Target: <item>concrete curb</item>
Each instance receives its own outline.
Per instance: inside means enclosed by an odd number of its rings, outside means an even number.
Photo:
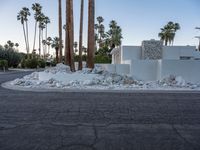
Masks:
[[[145,90],[138,89],[130,90],[114,90],[108,89],[110,90],[93,89],[53,89],[35,88],[27,88],[20,86],[14,86],[10,84],[11,81],[7,82],[4,83],[0,86],[6,89],[19,91],[30,92],[47,93],[51,92],[60,93],[123,93],[127,94],[136,93],[134,94],[140,93],[138,94],[147,93],[153,93],[151,94],[158,93],[163,93],[163,94],[167,93],[171,94],[176,93],[188,93],[188,94],[192,93],[196,94],[200,94],[200,90],[172,90],[160,90],[156,89],[152,90],[145,89]]]

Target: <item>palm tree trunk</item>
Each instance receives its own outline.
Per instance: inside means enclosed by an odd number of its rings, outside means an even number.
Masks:
[[[165,40],[165,46],[169,45],[168,44],[168,40],[166,38]]]
[[[58,1],[59,5],[59,9],[58,7],[59,11],[59,46],[60,56],[60,60],[59,60],[61,64],[62,62],[62,4],[61,0]]]
[[[84,4],[84,0],[81,0],[81,4],[80,17],[80,26],[79,41],[79,63],[78,70],[82,70],[83,66],[82,61],[82,47],[83,33],[83,18]]]
[[[74,53],[73,49],[74,45],[74,27],[73,12],[73,0],[70,0],[70,6],[69,21],[69,46],[70,50],[69,48],[70,52],[70,63],[71,71],[74,72],[75,72],[74,57]]]
[[[43,28],[41,31],[41,35],[42,47],[43,53],[43,57],[44,59],[45,51],[43,41],[44,40],[43,35],[44,31],[43,33]]]
[[[48,46],[48,54],[50,54],[50,46]]]
[[[45,30],[46,34],[45,32],[45,39],[47,43],[47,35],[48,27],[46,23],[46,32]],[[47,44],[45,42],[45,57],[46,59],[47,48]]]
[[[74,30],[73,13],[73,1],[71,0],[66,0],[66,31],[65,48],[65,60],[66,64],[70,66],[71,70],[71,71],[75,71],[74,60],[73,50],[74,38]]]
[[[39,57],[41,57],[41,29],[39,27]]]
[[[35,44],[36,40],[37,28],[37,21],[35,21],[35,25],[34,38],[33,46],[33,50],[35,50]]]
[[[25,28],[25,27],[23,23],[23,30],[25,42],[27,54],[28,54],[27,43],[26,35]]]
[[[59,59],[58,54],[59,49],[57,47],[56,50],[56,63],[59,63]]]
[[[27,41],[27,49],[29,55],[29,40],[28,27],[28,22],[26,20],[26,29]]]
[[[69,23],[68,22],[69,18],[68,20],[69,16],[69,0],[66,0],[66,22],[65,37],[65,64],[69,66],[70,66],[70,59],[69,44]]]
[[[94,27],[95,21],[95,0],[88,0],[89,4],[88,5],[89,9],[88,7],[88,57],[87,64],[88,68],[89,68],[93,69],[94,67],[94,58],[95,42],[95,31]]]

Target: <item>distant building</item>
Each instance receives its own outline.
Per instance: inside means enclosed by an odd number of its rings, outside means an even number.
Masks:
[[[166,76],[170,75],[174,75],[181,76],[186,80],[192,82],[200,82],[200,52],[196,51],[196,46],[163,46],[163,42],[154,40],[150,40],[148,41],[143,41],[141,46],[124,46],[115,49],[111,52],[112,56],[112,65],[106,67],[114,72],[125,74],[129,74],[136,78],[141,80],[150,81],[159,80]]]

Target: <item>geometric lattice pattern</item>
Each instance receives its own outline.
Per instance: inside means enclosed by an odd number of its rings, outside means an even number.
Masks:
[[[163,43],[162,41],[151,40],[149,41],[143,41],[142,44],[142,59],[149,60],[155,60],[162,59]]]

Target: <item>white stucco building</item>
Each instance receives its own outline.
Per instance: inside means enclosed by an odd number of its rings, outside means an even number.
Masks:
[[[171,75],[182,76],[186,80],[193,83],[200,82],[200,52],[197,52],[195,46],[163,46],[163,43],[160,41],[151,40],[149,41],[143,41],[141,46],[124,46],[115,49],[111,52],[112,56],[112,65],[104,65],[105,69],[121,74],[128,74],[139,80],[152,81],[159,80],[167,76]]]

